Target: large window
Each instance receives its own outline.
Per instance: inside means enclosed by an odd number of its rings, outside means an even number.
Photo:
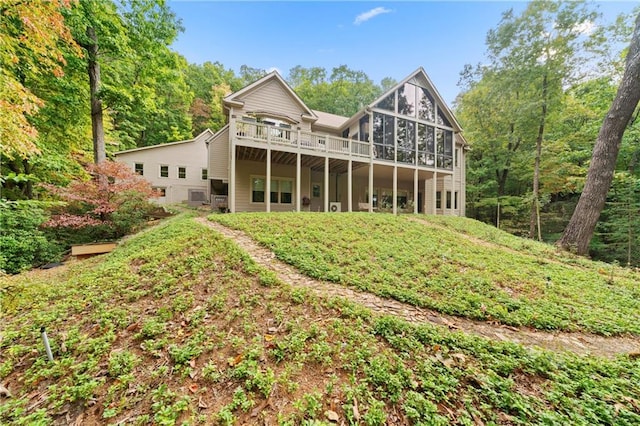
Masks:
[[[397,112],[402,115],[414,117],[416,116],[416,86],[412,84],[407,83],[403,87],[398,88],[398,108]]]
[[[270,186],[269,196],[271,204],[292,204],[293,200],[293,179],[288,179],[277,178],[271,179]],[[263,177],[255,177],[251,179],[251,202],[257,203],[261,203],[265,202],[265,193],[266,179]]]
[[[416,135],[415,128],[416,124],[415,122],[403,119],[397,119],[397,126],[398,130],[397,137],[397,146],[398,150],[397,155],[397,161],[402,163],[415,164],[415,149]]]
[[[435,166],[434,135],[434,127],[418,123],[418,164],[432,167]]]
[[[436,131],[436,145],[437,163],[437,167],[447,169],[453,169],[453,135],[451,131],[437,128]]]
[[[424,88],[418,88],[418,101],[417,105],[418,109],[418,118],[424,120],[434,122],[435,110],[435,102],[433,98],[428,91]]]
[[[394,124],[394,117],[384,114],[374,113],[374,122],[373,137],[375,157],[380,159],[391,160],[395,159],[394,135],[395,137]]]

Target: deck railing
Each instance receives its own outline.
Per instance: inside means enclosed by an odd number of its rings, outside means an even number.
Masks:
[[[242,122],[236,122],[236,138],[241,139],[250,140],[275,145],[293,146],[305,150],[338,154],[349,156],[369,158],[370,154],[370,147],[369,143],[318,133],[302,131],[260,123]]]

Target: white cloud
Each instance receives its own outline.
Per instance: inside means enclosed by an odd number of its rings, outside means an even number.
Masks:
[[[354,21],[354,25],[358,25],[371,19],[379,15],[392,12],[391,10],[383,7],[378,7],[362,13],[357,16]]]

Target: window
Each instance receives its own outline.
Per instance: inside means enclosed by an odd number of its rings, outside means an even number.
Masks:
[[[394,117],[392,116],[376,113],[374,113],[373,118],[374,123],[373,134],[374,151],[376,158],[395,161],[395,144],[394,140],[395,134]]]
[[[458,210],[458,192],[456,192],[458,191],[454,192],[454,209]]]
[[[416,86],[409,83],[405,83],[404,86],[398,89],[398,114],[414,117],[416,116]]]
[[[205,169],[201,169],[201,179],[203,180],[207,180],[208,178],[208,169],[204,168]]]
[[[181,179],[186,179],[186,167],[178,167],[178,178]]]
[[[349,138],[349,133],[350,129],[348,128],[346,129],[342,132],[342,137],[345,138]]]
[[[313,184],[312,187],[312,197],[315,198],[320,198],[321,196],[321,185],[319,184]]]
[[[281,181],[280,182],[280,203],[285,204],[291,204],[292,202],[292,192],[293,182],[290,180],[283,180]]]
[[[379,102],[376,106],[378,108],[386,110],[393,112],[395,112],[395,92],[393,92]]]
[[[292,204],[293,200],[293,180],[289,179],[271,179],[270,186],[270,202],[276,204]],[[261,203],[265,202],[265,193],[266,179],[262,177],[255,177],[251,179],[251,195],[251,202],[257,203]]]
[[[441,191],[437,191],[436,194],[436,209],[441,209],[442,207],[442,193]]]
[[[167,178],[169,177],[169,166],[167,165],[160,165],[160,177]]]
[[[134,172],[139,175],[143,175],[144,173],[144,168],[143,163],[134,163]]]
[[[159,197],[166,197],[166,188],[164,187],[153,187],[153,191],[154,189],[159,195]]]
[[[447,209],[451,209],[452,205],[452,195],[451,191],[447,191],[446,194],[446,207]]]
[[[252,193],[251,202],[264,202],[265,200],[264,194],[265,184],[265,178],[252,178]]]

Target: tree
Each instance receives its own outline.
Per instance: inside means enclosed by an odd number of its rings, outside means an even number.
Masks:
[[[520,92],[519,101],[525,103],[521,109],[529,118],[529,134],[535,134],[535,143],[532,194],[533,199],[530,222],[530,237],[534,238],[536,229],[541,240],[540,217],[540,170],[543,145],[548,128],[550,115],[559,109],[562,101],[563,92],[562,87],[576,78],[575,71],[582,60],[580,53],[584,51],[584,44],[587,39],[584,29],[597,17],[596,13],[588,11],[581,2],[566,2],[540,1],[530,3],[525,11],[519,16],[514,16],[511,11],[504,14],[503,19],[498,28],[490,31],[487,37],[487,45],[494,69],[507,70],[514,79],[512,83]]]
[[[640,33],[640,14],[636,18],[635,27],[627,55],[625,71],[612,105],[604,119],[595,145],[585,185],[575,210],[561,238],[557,244],[567,250],[574,250],[579,254],[586,254],[596,225],[605,204],[607,194],[612,183],[621,141],[624,133],[640,100]]]
[[[74,50],[79,54],[78,46],[74,43],[60,10],[70,8],[71,0],[60,0],[29,2],[18,0],[10,0],[0,3],[0,80],[0,141],[2,154],[9,159],[16,157],[25,158],[39,151],[35,143],[38,131],[29,120],[43,104],[42,100],[31,91],[24,83],[28,78],[50,74],[60,77],[63,73],[64,58],[61,50],[66,47]]]
[[[105,238],[115,238],[123,236],[145,220],[151,208],[148,199],[158,196],[148,181],[133,172],[130,167],[121,163],[106,160],[100,163],[88,165],[87,169],[90,179],[76,179],[66,187],[60,187],[52,185],[44,185],[51,193],[66,203],[62,211],[55,212],[43,226],[52,229],[67,229],[76,230],[94,227],[103,227],[100,237]]]

